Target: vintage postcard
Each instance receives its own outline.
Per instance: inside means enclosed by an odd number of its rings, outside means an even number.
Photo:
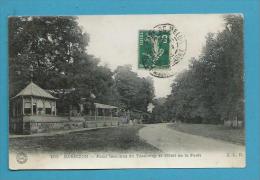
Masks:
[[[14,16],[8,18],[9,38],[9,168],[13,170],[32,169],[108,169],[131,168],[244,168],[246,164],[244,99],[244,87],[243,14],[159,14],[155,15],[105,15],[59,16]]]

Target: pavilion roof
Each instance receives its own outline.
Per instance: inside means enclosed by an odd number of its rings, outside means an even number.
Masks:
[[[53,96],[49,93],[43,89],[39,87],[39,86],[32,82],[29,84],[21,91],[15,96],[13,98],[21,96],[33,96],[45,98],[54,99],[59,99]]]
[[[95,108],[106,109],[117,109],[118,107],[104,104],[99,103],[95,103],[94,102]]]

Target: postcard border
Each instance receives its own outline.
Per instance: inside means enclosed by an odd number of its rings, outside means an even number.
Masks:
[[[217,1],[207,0],[202,0],[196,1],[192,0],[180,1],[174,0],[170,1],[158,0],[151,1],[145,0],[139,1],[123,0],[125,1],[115,0],[110,1],[104,0],[95,1],[89,0],[54,0],[36,1],[30,0],[26,1],[14,0],[0,0],[0,57],[1,61],[0,72],[0,81],[1,85],[0,92],[0,97],[1,101],[0,108],[0,130],[1,134],[0,139],[0,161],[1,165],[0,172],[0,179],[10,180],[13,179],[23,179],[32,180],[36,178],[39,180],[47,179],[51,180],[58,179],[73,179],[75,180],[84,178],[93,179],[104,179],[111,180],[115,178],[119,180],[142,179],[146,180],[151,179],[179,179],[222,180],[226,179],[231,180],[260,179],[260,175],[258,171],[260,168],[260,144],[259,138],[260,134],[259,130],[260,124],[259,107],[260,99],[260,60],[259,48],[260,43],[259,10],[260,4],[259,0],[252,0],[248,1],[242,0],[232,0],[228,1],[222,0]],[[245,78],[246,118],[246,140],[247,156],[246,160],[247,168],[223,169],[225,168],[213,169],[140,169],[118,170],[56,170],[48,171],[40,170],[14,171],[8,170],[8,47],[7,40],[8,36],[7,25],[8,16],[27,15],[77,15],[132,14],[186,14],[215,13],[243,13],[244,17],[245,26]]]

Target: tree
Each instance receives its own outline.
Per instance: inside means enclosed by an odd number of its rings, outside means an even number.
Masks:
[[[25,80],[29,81],[28,74],[28,69],[31,64],[34,68],[34,82],[47,89],[52,88],[70,88],[72,83],[75,81],[71,78],[75,73],[73,66],[81,61],[86,56],[85,52],[88,41],[88,35],[81,30],[77,23],[76,18],[72,17],[14,17],[9,19],[9,68],[11,85],[10,90],[10,96],[15,95],[20,90],[22,85],[24,87],[27,82]]]
[[[239,15],[229,15],[224,17],[226,23],[226,27],[223,31],[216,34],[209,33],[206,39],[206,44],[199,59],[193,59],[188,70],[179,75],[172,84],[172,91],[166,102],[168,105],[170,115],[185,122],[200,123],[223,123],[224,120],[232,120],[237,119],[244,120],[244,101],[243,78],[243,18]]]
[[[146,78],[140,78],[136,73],[132,71],[132,69],[130,65],[126,65],[124,66],[119,66],[115,71],[115,82],[116,90],[119,96],[119,101],[121,104],[121,106],[128,110],[139,110],[145,112],[147,111],[147,107],[150,102],[152,102],[152,100],[154,96],[154,90],[153,83],[152,79]]]
[[[62,105],[58,107],[60,112],[67,111],[70,105],[77,105],[82,97],[90,99],[90,94],[95,94],[96,100],[102,102],[107,99],[106,95],[113,85],[112,72],[106,67],[98,65],[99,61],[100,60],[91,55],[87,54],[87,47],[89,39],[89,35],[83,32],[79,26],[76,17],[65,17],[13,17],[9,19],[9,57],[10,97],[11,97],[18,93],[30,80],[28,69],[32,65],[34,69],[34,74],[33,81],[44,89],[55,89],[64,90],[64,93],[59,94],[59,100]],[[69,94],[65,92],[66,89],[73,89]]]
[[[156,98],[158,99],[154,99],[153,102],[154,107],[152,112],[152,116],[150,122],[151,123],[158,123],[163,122],[171,119],[168,116],[170,113],[167,111],[171,108],[168,108],[166,102],[166,98]]]

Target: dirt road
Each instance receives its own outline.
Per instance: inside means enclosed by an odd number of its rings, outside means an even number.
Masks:
[[[199,152],[203,151],[204,152],[216,152],[241,153],[245,153],[245,147],[241,145],[232,144],[227,142],[199,136],[189,134],[181,132],[168,128],[167,124],[153,124],[147,125],[139,131],[140,138],[159,149],[163,152],[181,152],[190,151],[195,152],[195,151]]]

